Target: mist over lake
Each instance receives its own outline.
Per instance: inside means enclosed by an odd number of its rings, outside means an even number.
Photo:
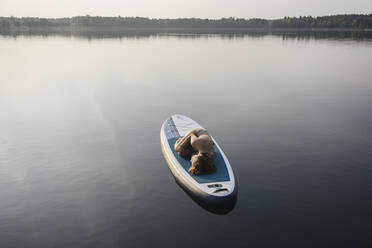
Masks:
[[[36,33],[25,35],[21,32],[0,34],[0,247],[266,247],[371,247],[372,171],[372,75],[371,66],[372,42],[370,33],[344,32],[334,33],[318,32],[272,33],[268,32],[231,34],[151,33]],[[161,123],[172,114],[183,114],[192,118],[208,129],[229,158],[239,188],[236,207],[227,215],[216,215],[200,207],[176,184],[161,153],[159,135]]]

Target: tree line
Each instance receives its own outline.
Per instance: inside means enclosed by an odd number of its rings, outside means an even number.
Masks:
[[[256,18],[251,19],[235,18],[234,17],[217,19],[184,18],[170,19],[162,19],[139,17],[126,17],[116,16],[118,17],[84,16],[78,16],[70,18],[48,18],[26,17],[0,17],[0,29],[25,28],[37,28],[66,27],[70,28],[79,27],[112,27],[135,28],[254,28],[275,29],[279,28],[300,29],[322,28],[327,29],[337,28],[358,29],[372,29],[372,14],[367,15],[339,15],[315,17],[310,16],[290,17],[285,17],[281,19],[272,20],[268,20]]]

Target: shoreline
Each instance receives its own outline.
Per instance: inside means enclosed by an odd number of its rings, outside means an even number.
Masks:
[[[0,29],[0,32],[11,32],[9,33],[18,32],[70,32],[74,33],[75,32],[158,32],[162,33],[167,32],[185,32],[189,33],[196,32],[194,33],[205,32],[231,33],[258,32],[372,32],[372,28],[367,29],[345,28],[187,28],[177,27],[157,28],[135,27],[79,27],[67,26],[65,27],[49,27],[45,28],[35,27],[18,27],[4,28]]]

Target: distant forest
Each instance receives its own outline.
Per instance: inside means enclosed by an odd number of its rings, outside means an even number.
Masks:
[[[36,29],[65,28],[69,29],[82,28],[161,28],[187,28],[216,29],[220,28],[225,29],[235,28],[270,29],[359,29],[372,29],[372,14],[367,15],[339,15],[316,17],[309,16],[291,17],[285,17],[281,19],[272,20],[258,19],[257,18],[251,19],[234,18],[210,19],[189,18],[167,19],[155,19],[140,17],[126,17],[116,16],[118,17],[84,16],[78,16],[70,18],[44,18],[24,17],[20,18],[14,17],[0,17],[0,30],[11,30],[16,29],[29,30]]]

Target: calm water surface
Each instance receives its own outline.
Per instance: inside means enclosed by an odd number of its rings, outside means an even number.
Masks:
[[[372,243],[372,69],[372,42],[367,40],[340,39],[285,39],[279,36],[242,37],[151,35],[146,37],[128,37],[97,39],[55,36],[0,36],[0,247],[315,247],[370,247]],[[161,123],[173,113],[181,113],[193,118],[208,128],[228,156],[239,184],[238,203],[229,214],[221,216],[206,211],[189,198],[176,184],[161,154],[159,135]]]

